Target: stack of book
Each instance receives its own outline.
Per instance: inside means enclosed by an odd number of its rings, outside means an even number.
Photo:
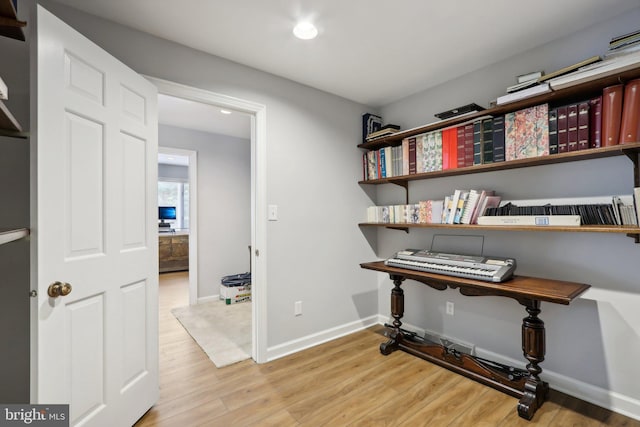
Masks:
[[[483,215],[478,218],[478,224],[487,225],[543,225],[569,226],[592,225],[638,225],[637,218],[632,195],[624,196],[610,196],[587,198],[575,198],[548,200],[535,200],[503,201],[499,206],[486,209]]]
[[[605,53],[605,58],[609,58],[623,55],[634,52],[640,50],[640,29],[631,33],[629,33],[612,38],[609,44],[608,50],[606,54]]]
[[[583,70],[587,66],[597,63],[603,59],[599,55],[593,56],[555,71],[547,74],[541,73],[534,84],[497,98],[496,105],[501,105],[532,97],[541,94],[550,92],[558,88],[554,83],[562,76],[568,75],[574,72]]]
[[[456,189],[452,195],[446,196],[444,200],[426,200],[413,204],[378,206],[372,206],[367,209],[367,221],[371,223],[394,224],[474,224],[487,208],[497,207],[500,201],[500,196],[496,196],[493,191],[479,190],[462,190]]]
[[[394,134],[400,130],[400,126],[392,124],[385,124],[387,125],[382,125],[380,129],[376,131],[369,133],[366,137],[366,142],[370,142],[380,138]]]

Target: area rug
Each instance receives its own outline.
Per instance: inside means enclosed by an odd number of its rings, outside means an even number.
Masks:
[[[251,336],[252,302],[245,302],[227,305],[221,299],[190,306],[174,308],[171,312],[214,363],[219,368],[245,360],[251,357],[252,343]]]

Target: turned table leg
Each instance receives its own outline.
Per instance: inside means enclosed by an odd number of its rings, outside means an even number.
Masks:
[[[526,368],[529,372],[529,376],[525,382],[524,393],[518,404],[518,412],[521,417],[530,420],[536,411],[543,403],[548,395],[549,389],[548,384],[542,381],[539,376],[543,369],[538,365],[544,361],[545,349],[545,331],[544,322],[538,316],[540,312],[540,301],[536,300],[531,300],[526,302],[525,306],[529,316],[523,319],[522,330],[522,349],[525,357],[529,362]]]
[[[402,338],[403,334],[401,330],[402,323],[400,319],[403,317],[404,309],[404,294],[400,284],[406,279],[402,276],[390,274],[390,277],[394,284],[394,287],[391,292],[391,314],[394,319],[392,323],[393,327],[389,334],[390,340],[380,345],[380,350],[382,354],[387,355],[398,349],[398,345]]]

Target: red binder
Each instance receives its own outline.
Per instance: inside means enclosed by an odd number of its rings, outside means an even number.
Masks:
[[[640,79],[630,80],[625,86],[621,120],[620,141],[619,139],[620,144],[636,142],[640,142]]]
[[[619,142],[621,117],[622,113],[623,89],[624,84],[619,84],[603,88],[602,115],[602,146],[606,147],[607,146],[617,145]]]

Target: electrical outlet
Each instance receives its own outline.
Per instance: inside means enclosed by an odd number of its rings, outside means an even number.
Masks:
[[[449,315],[453,316],[454,314],[454,303],[452,302],[447,301],[445,311],[446,309],[446,314]]]
[[[301,316],[302,314],[302,301],[296,301],[294,304],[294,315],[297,316]]]

